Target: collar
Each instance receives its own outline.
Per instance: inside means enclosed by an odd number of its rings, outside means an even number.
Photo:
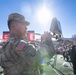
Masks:
[[[21,38],[19,36],[14,34],[10,34],[10,38],[14,37]]]
[[[12,34],[10,34],[10,38],[14,37],[18,39],[28,40],[27,39],[26,37],[22,38],[21,39],[18,35]]]

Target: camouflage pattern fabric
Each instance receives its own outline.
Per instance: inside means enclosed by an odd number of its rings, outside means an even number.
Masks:
[[[40,43],[40,47],[39,45],[38,49],[41,55],[42,56],[40,56],[42,61],[41,64],[40,71],[41,75],[45,74],[44,73],[44,69],[47,64],[47,67],[49,62],[50,64],[50,60],[55,54],[55,50],[51,39],[46,39],[46,41],[45,39],[41,45]]]
[[[39,46],[39,48],[41,55],[43,61],[47,62],[56,54],[55,51],[52,41],[53,40],[48,40],[44,41],[42,45]]]
[[[41,64],[44,60],[44,62],[48,62],[54,55],[55,54],[55,50],[53,44],[52,45],[52,40],[48,38],[50,37],[48,33],[48,35],[46,39],[44,36],[45,40],[43,40],[43,44],[40,44],[37,50],[36,51],[35,47],[27,42],[26,41],[24,37],[24,39],[20,39],[17,37],[16,36],[14,37],[9,38],[1,49],[0,52],[0,64],[4,71],[4,75],[40,75],[40,70],[42,67],[41,65],[43,64]]]
[[[30,44],[24,41],[26,40],[22,39],[21,39],[14,37],[15,38],[10,38],[5,44],[2,49],[2,53],[0,55],[0,64],[4,71],[4,75],[39,75],[39,69],[41,62],[40,58],[40,54],[39,51],[34,48],[35,47]]]
[[[55,50],[54,46],[52,42],[52,38],[51,40],[52,36],[49,32],[44,32],[44,35],[43,33],[41,37],[42,39],[42,45],[39,46],[40,49],[39,49],[41,53],[42,57],[43,60],[46,60],[47,63],[55,54]],[[45,58],[46,58],[47,59],[45,59]]]

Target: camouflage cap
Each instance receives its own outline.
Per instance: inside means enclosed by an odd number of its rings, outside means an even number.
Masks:
[[[20,14],[16,13],[11,13],[13,14],[10,14],[8,18],[8,22],[12,20],[19,21],[17,22],[25,23],[27,26],[31,23],[27,21],[26,21],[24,16]]]

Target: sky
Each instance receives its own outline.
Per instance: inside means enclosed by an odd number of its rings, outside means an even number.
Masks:
[[[0,0],[0,37],[2,37],[3,30],[4,31],[9,31],[7,24],[7,22],[9,14],[14,13],[19,13],[25,16],[25,19],[30,22],[30,25],[28,26],[28,30],[33,30],[37,33],[43,34],[44,31],[49,31],[51,24],[52,19],[55,17],[60,21],[61,25],[62,33],[65,38],[71,38],[72,36],[72,35],[76,34],[76,0]]]

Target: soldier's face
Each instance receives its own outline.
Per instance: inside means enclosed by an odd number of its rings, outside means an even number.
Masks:
[[[16,27],[16,31],[19,36],[23,38],[25,37],[26,31],[27,29],[26,24],[21,23],[17,23]]]

